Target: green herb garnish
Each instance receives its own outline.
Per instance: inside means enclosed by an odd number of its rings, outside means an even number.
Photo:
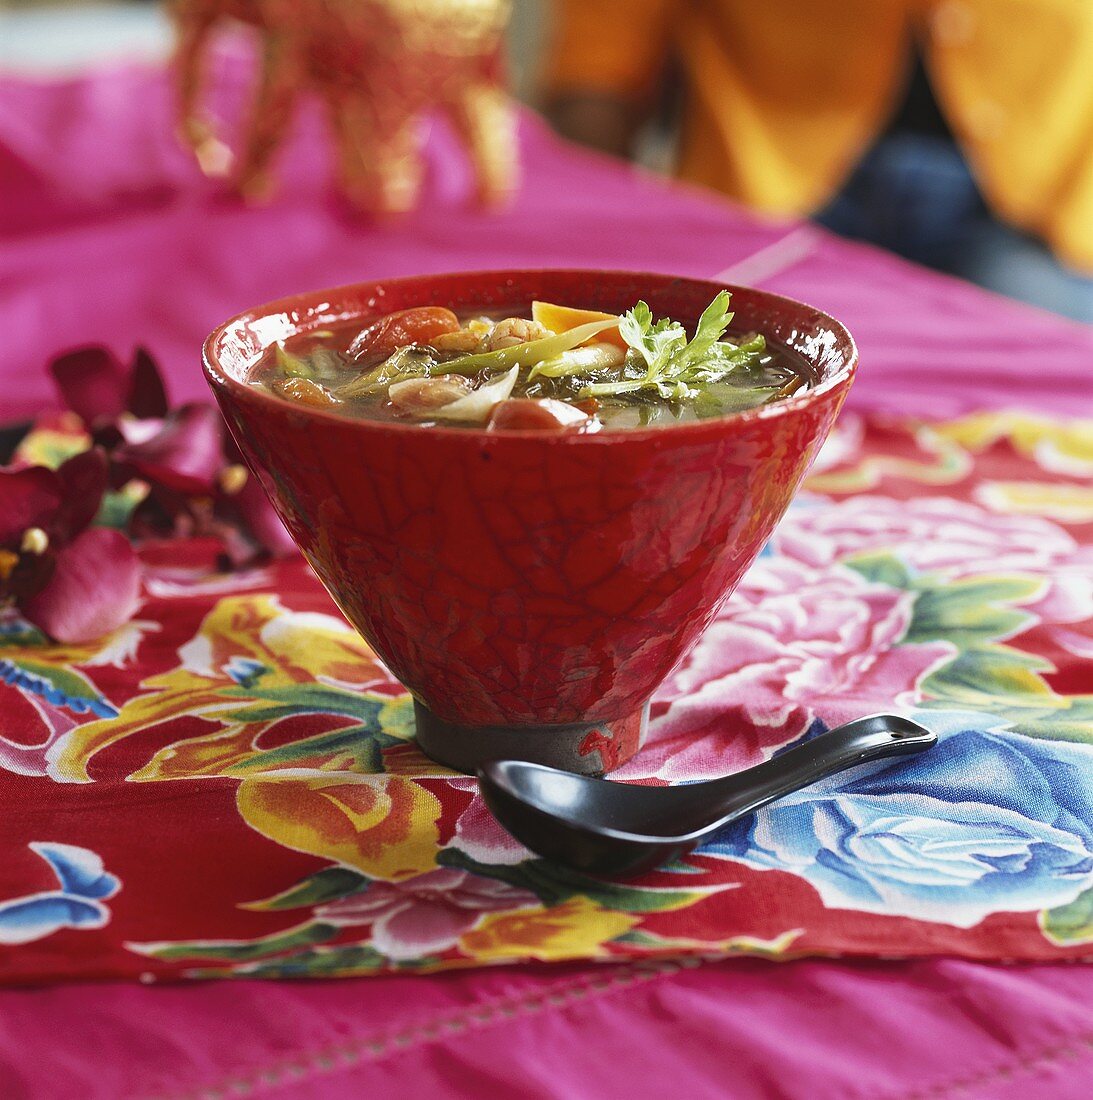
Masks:
[[[701,315],[693,338],[688,341],[686,330],[680,323],[666,318],[655,321],[648,305],[642,300],[621,317],[619,331],[630,348],[622,378],[616,381],[593,383],[583,388],[582,395],[599,397],[630,395],[649,391],[667,400],[687,400],[696,397],[704,387],[721,380],[735,369],[750,363],[765,349],[765,340],[760,334],[740,345],[721,341],[734,315],[729,309],[730,292],[722,290]]]

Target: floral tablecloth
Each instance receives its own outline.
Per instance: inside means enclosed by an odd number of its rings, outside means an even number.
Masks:
[[[627,885],[584,878],[529,855],[491,820],[469,779],[435,766],[414,746],[410,699],[339,616],[301,559],[230,575],[210,572],[209,545],[187,541],[146,549],[145,603],[135,620],[96,644],[56,646],[13,617],[0,627],[0,796],[6,808],[0,867],[0,977],[9,982],[85,977],[326,976],[456,968],[526,960],[600,960],[752,953],[768,956],[953,954],[1009,961],[1093,956],[1093,424],[996,412],[931,423],[876,414],[844,417],[790,513],[711,628],[655,698],[649,743],[617,777],[657,783],[702,779],[746,766],[850,717],[894,707],[937,729],[942,743],[925,756],[802,792],[729,829],[680,862]],[[31,437],[25,453],[49,449],[46,434]]]
[[[175,402],[207,396],[193,357],[205,332],[233,311],[305,287],[423,271],[532,265],[629,267],[756,283],[832,311],[853,329],[864,360],[847,409],[894,411],[950,420],[981,410],[1017,407],[1046,418],[1090,414],[1093,333],[803,226],[761,223],[709,195],[650,182],[620,165],[558,144],[531,118],[522,126],[526,183],[512,212],[487,219],[461,207],[459,171],[434,155],[430,202],[401,228],[351,225],[324,198],[322,137],[305,125],[286,154],[289,194],[269,209],[243,210],[209,192],[173,141],[167,80],[156,68],[118,67],[61,80],[0,79],[0,312],[6,343],[0,366],[0,420],[36,414],[57,400],[44,363],[58,351],[94,340],[123,354],[145,342],[164,366]],[[908,962],[799,960],[773,966],[759,956],[685,967],[678,960],[496,966],[430,974],[408,971],[346,981],[80,982],[0,990],[0,1093],[7,1097],[211,1096],[249,1091],[304,1098],[485,1093],[497,1097],[686,1094],[694,1100],[937,1096],[1000,1100],[1084,1097],[1092,1065],[1088,967],[1044,963],[1004,966],[935,957]],[[205,779],[201,817],[177,809],[188,783],[124,784],[131,814],[117,818],[105,752],[91,766],[100,783],[54,787],[52,781],[7,775],[2,788],[3,901],[59,891],[58,878],[27,843],[65,839],[34,828],[21,801],[18,836],[9,836],[13,787],[30,800],[63,792],[70,821],[96,834],[75,846],[101,852],[122,887],[99,901],[111,914],[106,929],[70,929],[0,950],[28,983],[37,964],[84,973],[108,931],[117,958],[138,959],[122,941],[251,937],[255,918],[273,933],[308,911],[258,914],[236,908],[236,901],[270,896],[325,861],[280,846],[243,827],[235,803],[239,779]],[[115,704],[134,689],[123,670],[106,663],[81,670]],[[251,836],[245,860],[213,846],[191,872],[200,838]],[[1061,696],[1090,692],[1081,663],[1062,653],[1075,679],[1043,674]],[[243,102],[247,81],[236,66],[220,67],[232,105]],[[156,753],[140,733],[110,753],[134,752],[130,771]],[[914,484],[918,496],[952,495],[961,485]],[[138,865],[151,892],[132,909]],[[1073,958],[1083,948],[1056,951],[1043,939],[1049,958]],[[198,721],[160,744],[210,727]],[[867,491],[890,496],[890,478]],[[1032,482],[1045,479],[1025,457]],[[179,926],[207,912],[191,932]]]

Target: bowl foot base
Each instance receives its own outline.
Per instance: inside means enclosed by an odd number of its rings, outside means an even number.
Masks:
[[[601,775],[622,765],[636,753],[645,739],[649,708],[648,704],[630,716],[608,722],[531,726],[467,726],[440,718],[419,702],[415,701],[416,740],[424,753],[437,762],[470,775],[486,761],[500,759],[518,759],[546,765],[581,774]]]

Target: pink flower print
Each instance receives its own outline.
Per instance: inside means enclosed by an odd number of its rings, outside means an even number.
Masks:
[[[759,561],[690,654],[664,684],[653,705],[667,708],[653,723],[649,745],[618,773],[620,778],[657,778],[670,781],[715,777],[761,761],[772,750],[801,736],[817,716],[830,726],[871,712],[916,703],[918,683],[955,651],[949,643],[902,644],[912,616],[913,594],[868,581],[842,566],[815,571],[796,561],[774,558]]]
[[[904,500],[864,495],[827,503],[823,507],[791,509],[772,537],[777,552],[811,567],[820,567],[865,553],[888,551],[918,572],[943,572],[954,577],[999,572],[1039,572],[1072,556],[1078,548],[1075,541],[1061,526],[1036,516],[1000,515],[974,504],[943,497]]]
[[[371,925],[371,941],[378,952],[393,960],[412,959],[446,950],[454,946],[462,935],[473,927],[483,913],[529,907],[540,904],[535,895],[496,880],[473,875],[461,870],[440,868],[396,883],[374,880],[365,892],[320,907],[314,912],[317,920],[341,926]]]

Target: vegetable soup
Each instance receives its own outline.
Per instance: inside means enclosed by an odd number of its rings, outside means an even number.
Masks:
[[[619,316],[537,301],[528,316],[458,316],[446,307],[428,305],[399,311],[360,327],[359,323],[303,334],[272,346],[251,373],[250,382],[288,400],[357,418],[484,429],[584,432],[664,425],[730,414],[782,399],[808,387],[814,380],[809,365],[792,350],[768,343],[760,333],[730,335],[729,292],[721,291],[702,314],[691,337],[680,322],[667,318],[655,319],[644,301]]]

